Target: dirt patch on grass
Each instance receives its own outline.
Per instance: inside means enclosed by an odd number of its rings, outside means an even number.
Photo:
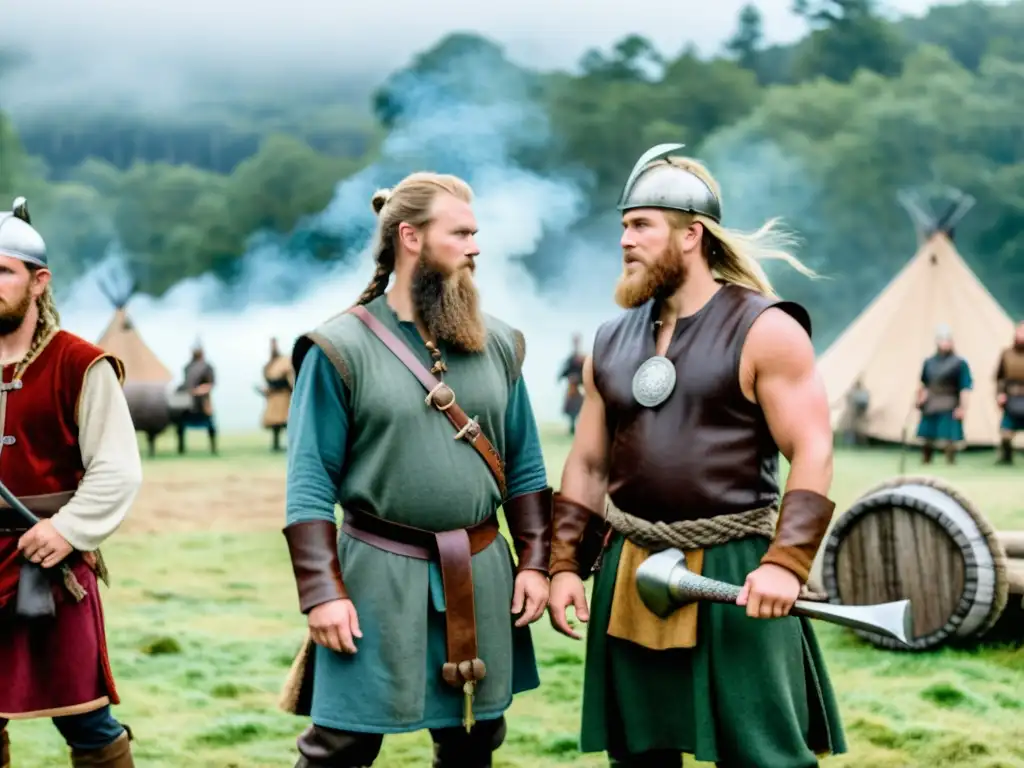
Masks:
[[[285,467],[272,468],[262,464],[247,469],[236,465],[225,467],[223,474],[204,472],[190,478],[186,469],[148,473],[136,501],[121,529],[126,534],[204,531],[257,531],[278,530],[283,526],[285,506]]]

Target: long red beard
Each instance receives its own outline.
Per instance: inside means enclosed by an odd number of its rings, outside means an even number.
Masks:
[[[469,271],[461,269],[450,275],[433,266],[429,252],[425,248],[418,263],[412,279],[411,292],[415,310],[422,323],[434,338],[459,351],[471,353],[483,352],[486,346],[486,327],[479,305],[479,294]]]
[[[685,279],[685,271],[681,253],[672,241],[659,258],[649,265],[641,265],[639,269],[631,273],[624,270],[615,287],[614,299],[619,306],[628,309],[641,306],[654,298],[670,295],[678,289]]]

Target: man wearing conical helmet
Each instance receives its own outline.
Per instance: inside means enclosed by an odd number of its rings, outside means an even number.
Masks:
[[[99,547],[121,524],[141,484],[141,462],[134,426],[123,392],[124,366],[120,360],[82,338],[61,329],[49,281],[51,277],[44,239],[32,225],[24,198],[17,199],[11,212],[0,211],[0,475],[5,499],[0,508],[0,767],[12,765],[8,721],[50,717],[69,747],[72,766],[130,768],[134,765],[128,730],[114,718],[110,706],[120,703],[109,664],[97,577],[106,578]]]
[[[585,398],[555,503],[549,612],[558,631],[578,638],[566,615],[571,604],[579,620],[588,621],[581,745],[583,752],[607,751],[613,765],[679,768],[683,753],[722,766],[793,768],[816,765],[819,754],[845,752],[843,731],[829,678],[809,621],[786,615],[801,592],[835,506],[828,498],[832,475],[832,435],[825,389],[816,369],[807,311],[775,295],[759,259],[779,257],[807,274],[808,270],[782,249],[773,221],[751,236],[724,228],[719,187],[701,163],[677,154],[682,144],[653,147],[636,163],[621,196],[623,272],[615,288],[615,301],[627,311],[600,326],[584,368]],[[660,620],[639,600],[635,571],[651,552],[671,546],[684,551],[689,568],[711,578],[744,586],[736,605],[696,602]],[[779,451],[792,465],[783,491],[779,486]],[[582,580],[594,573],[592,604],[587,604]]]
[[[940,325],[936,331],[936,352],[924,361],[917,396],[917,404],[920,410],[920,416],[917,435],[922,441],[922,458],[924,463],[930,463],[936,447],[943,449],[948,463],[954,463],[958,445],[964,440],[963,422],[969,392],[973,385],[970,369],[966,360],[955,353],[951,329],[946,325]]]

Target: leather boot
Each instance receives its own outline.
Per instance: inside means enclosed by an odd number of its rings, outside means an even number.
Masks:
[[[71,753],[71,763],[74,768],[136,768],[130,748],[131,734],[127,729],[114,742],[98,750],[83,750],[72,748]]]
[[[10,768],[11,764],[9,738],[6,728],[0,732],[0,768]]]
[[[449,755],[445,748],[434,744],[434,757],[431,768],[493,768],[493,753],[482,754],[465,754],[458,756]]]
[[[1013,465],[1013,449],[1012,442],[1005,438],[1001,440],[1000,448],[1001,450],[1001,455],[997,463],[1000,465]]]
[[[504,717],[494,720],[489,720],[478,722],[468,734],[461,727],[430,730],[434,746],[434,756],[431,768],[491,768],[493,764],[493,753],[499,749],[504,742],[507,732],[507,725]]]
[[[951,465],[956,463],[956,450],[955,446],[950,445],[945,447],[945,454],[947,463]]]
[[[933,452],[933,447],[930,445],[924,445],[922,448],[922,464],[930,464],[932,460]]]

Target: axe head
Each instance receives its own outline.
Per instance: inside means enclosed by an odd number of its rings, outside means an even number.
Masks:
[[[649,610],[661,619],[666,618],[683,605],[673,595],[671,587],[673,574],[681,567],[686,569],[686,556],[680,549],[670,548],[652,555],[645,560],[636,571],[636,585],[642,601]]]

